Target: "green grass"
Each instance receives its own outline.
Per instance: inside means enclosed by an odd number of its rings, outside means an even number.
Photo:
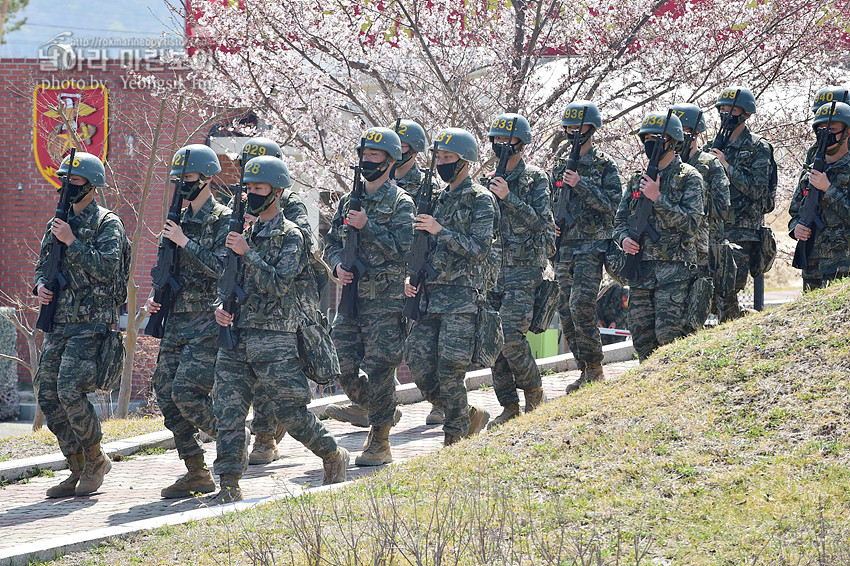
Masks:
[[[701,566],[821,564],[850,564],[850,437],[847,400],[850,396],[850,283],[806,295],[799,301],[709,330],[667,346],[622,378],[592,385],[474,439],[382,471],[343,490],[288,499],[217,519],[166,528],[107,543],[96,553],[76,554],[59,564],[114,564],[132,556],[137,564],[421,564],[640,565]]]

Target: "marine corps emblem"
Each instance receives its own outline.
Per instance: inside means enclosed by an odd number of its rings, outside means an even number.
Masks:
[[[54,87],[47,85],[39,85],[34,89],[33,125],[34,153],[38,169],[47,180],[56,187],[60,187],[60,182],[55,172],[63,157],[69,153],[76,139],[81,150],[96,155],[103,161],[106,157],[108,128],[108,103],[107,90],[104,85],[88,86],[78,86],[72,81],[61,87]]]

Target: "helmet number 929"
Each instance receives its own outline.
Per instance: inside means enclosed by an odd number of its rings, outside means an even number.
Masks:
[[[369,130],[364,136],[367,141],[381,142],[383,134],[374,130]]]
[[[259,155],[261,156],[266,154],[266,148],[257,144],[247,144],[245,148],[245,153],[251,155]]]

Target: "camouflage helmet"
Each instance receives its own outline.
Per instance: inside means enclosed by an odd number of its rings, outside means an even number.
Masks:
[[[706,124],[701,110],[697,105],[689,103],[680,103],[671,107],[674,115],[678,117],[683,128],[691,128],[692,133],[701,133],[706,131]],[[699,118],[699,122],[697,124],[697,118]]]
[[[279,145],[275,141],[265,137],[254,137],[247,140],[243,146],[238,158],[239,165],[243,166],[252,158],[260,156],[271,156],[281,158],[283,153]]]
[[[731,86],[724,89],[718,97],[715,103],[715,108],[726,105],[731,106],[734,99],[735,101],[735,106],[742,108],[743,112],[749,114],[756,114],[756,101],[752,91],[744,87],[738,86]],[[739,93],[736,100],[736,93]]]
[[[598,107],[592,102],[588,100],[575,100],[567,105],[562,115],[561,122],[562,126],[581,125],[583,117],[585,124],[589,124],[597,129],[602,127],[602,119]],[[587,117],[584,116],[584,110],[587,106]]]
[[[220,163],[216,154],[209,146],[201,144],[190,144],[179,149],[175,154],[172,161],[170,176],[180,176],[183,171],[183,166],[187,150],[190,152],[189,161],[186,165],[185,173],[198,173],[204,177],[210,177],[221,172],[221,168]]]
[[[399,160],[402,158],[401,145],[401,141],[398,135],[391,128],[377,127],[366,129],[361,135],[360,141],[358,144],[358,151],[362,142],[364,148],[376,149],[386,152],[389,158]]]
[[[526,145],[531,143],[532,137],[530,126],[526,118],[518,114],[512,113],[504,113],[497,116],[492,123],[488,135],[491,141],[497,136],[505,136],[511,138],[516,138]],[[511,126],[515,118],[516,120],[515,125]],[[509,128],[513,127],[513,131]]]
[[[103,164],[99,158],[92,154],[78,151],[75,154],[73,166],[71,168],[71,174],[83,177],[93,186],[98,187],[103,187],[106,185],[105,178],[105,169]],[[68,174],[69,168],[70,155],[67,155],[62,161],[56,173],[58,177],[63,177]]]
[[[643,118],[638,134],[643,139],[646,134],[655,133],[660,134],[665,133],[674,140],[679,142],[684,141],[684,134],[681,122],[674,112],[670,114],[670,122],[665,131],[665,121],[667,118],[667,114],[659,112],[650,112]]]
[[[262,155],[251,159],[245,164],[244,175],[244,183],[267,183],[275,189],[281,189],[291,187],[291,182],[290,175],[286,164],[280,159],[271,155]]]
[[[813,122],[813,129],[817,131],[819,125],[828,123],[829,121],[842,123],[846,126],[850,127],[850,105],[842,102],[834,102],[835,107],[832,111],[833,103],[831,102],[828,104],[824,104],[819,107],[815,115]]]
[[[457,153],[462,161],[471,162],[478,162],[478,143],[472,134],[466,130],[458,128],[446,128],[439,131],[433,140],[436,142],[436,149]]]
[[[820,107],[833,101],[845,103],[850,103],[850,92],[847,88],[835,86],[828,86],[818,91],[815,97],[812,108],[812,112],[816,114]]]
[[[402,119],[393,123],[390,127],[398,136],[401,143],[407,143],[413,152],[424,152],[426,148],[427,142],[425,132],[423,128],[415,121]]]

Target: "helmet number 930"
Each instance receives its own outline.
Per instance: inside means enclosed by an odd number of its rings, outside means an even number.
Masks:
[[[364,136],[367,141],[381,142],[383,134],[374,130],[369,130]]]

